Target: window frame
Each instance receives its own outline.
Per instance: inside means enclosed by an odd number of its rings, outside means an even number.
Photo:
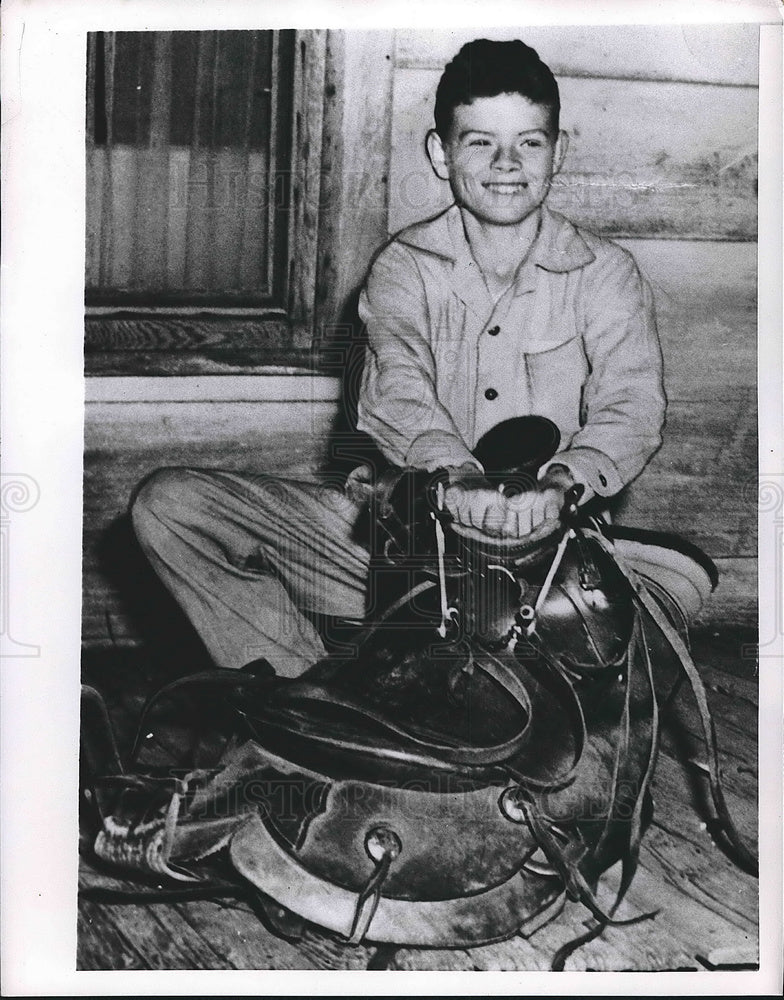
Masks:
[[[228,301],[218,304],[178,303],[175,296],[160,295],[155,292],[118,295],[115,301],[93,294],[85,308],[85,374],[90,375],[160,375],[252,373],[280,365],[311,370],[318,365],[318,341],[315,326],[321,182],[321,155],[323,138],[327,31],[321,29],[293,31],[293,90],[291,102],[289,173],[285,271],[278,305],[233,305]],[[94,93],[88,82],[88,102]]]

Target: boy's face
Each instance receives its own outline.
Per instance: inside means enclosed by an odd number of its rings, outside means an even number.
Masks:
[[[549,108],[534,103],[516,92],[477,98],[469,105],[458,105],[453,112],[450,134],[445,142],[434,131],[428,135],[428,152],[435,172],[442,179],[449,180],[456,202],[482,222],[505,226],[521,222],[540,206],[547,194],[553,176],[559,168],[566,151],[567,138],[564,133],[552,134]]]

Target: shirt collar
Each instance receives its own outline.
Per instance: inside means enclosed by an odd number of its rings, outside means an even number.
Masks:
[[[543,205],[541,227],[529,259],[534,264],[546,270],[559,273],[566,272],[585,266],[595,260],[595,256],[588,246],[577,228],[569,220]]]
[[[540,229],[529,258],[530,263],[552,272],[565,272],[579,268],[592,262],[595,258],[577,228],[560,214],[542,205],[542,219]],[[397,241],[405,245],[434,255],[454,263],[463,262],[471,256],[458,206],[454,204],[433,219],[408,227],[397,236]]]

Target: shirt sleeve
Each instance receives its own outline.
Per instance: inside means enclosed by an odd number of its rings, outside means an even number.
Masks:
[[[421,276],[409,250],[391,243],[376,260],[359,301],[359,314],[367,330],[368,341],[358,404],[358,429],[369,434],[389,461],[398,466],[409,466],[433,471],[439,467],[472,464],[481,469],[463,440],[452,419],[437,397],[435,360],[431,349],[427,302]]]
[[[576,480],[583,483],[602,496],[612,496],[636,477],[660,446],[666,407],[662,370],[662,358],[656,323],[652,292],[640,274],[631,255],[614,245],[610,254],[587,270],[581,301],[584,342],[589,371],[583,394],[580,431],[573,437],[568,449],[555,456],[552,462],[567,466]]]

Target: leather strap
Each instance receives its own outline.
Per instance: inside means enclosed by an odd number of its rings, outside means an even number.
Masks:
[[[487,746],[469,747],[461,745],[458,740],[442,741],[416,733],[411,729],[398,725],[372,709],[317,684],[298,682],[278,690],[276,700],[292,704],[309,700],[334,706],[372,722],[401,740],[425,751],[442,763],[472,766],[497,764],[506,761],[520,751],[527,741],[532,708],[528,693],[522,682],[509,667],[488,654],[487,660],[475,659],[475,665],[494,680],[515,702],[522,718],[518,731],[507,740]],[[324,736],[321,741],[342,747],[343,742],[340,738]],[[370,745],[367,750],[383,755],[383,749]]]
[[[754,874],[758,874],[758,860],[744,842],[733,821],[724,796],[719,767],[717,737],[705,687],[687,647],[633,568],[629,566],[614,552],[612,544],[599,533],[589,533],[614,560],[618,568],[631,587],[636,603],[648,613],[677,656],[693,691],[698,708],[708,756],[708,772],[711,794],[717,814],[726,836],[743,864]]]

